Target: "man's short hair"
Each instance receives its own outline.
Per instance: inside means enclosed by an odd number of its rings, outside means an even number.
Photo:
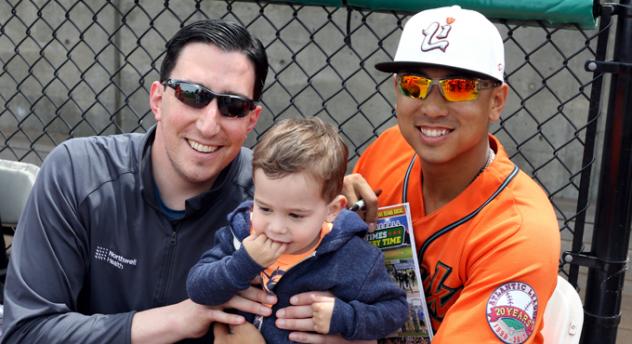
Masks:
[[[338,133],[337,129],[317,118],[308,119],[286,119],[279,122],[269,130],[255,147],[253,159],[253,172],[259,168],[270,178],[280,178],[293,173],[306,172],[322,184],[321,194],[324,200],[328,202],[332,200],[341,193],[347,166],[348,152],[347,147]]]
[[[252,62],[255,73],[255,82],[253,92],[253,100],[260,100],[268,70],[268,62],[266,53],[262,43],[251,35],[244,27],[237,23],[213,19],[207,19],[194,22],[180,29],[166,44],[166,53],[161,65],[160,74],[160,81],[163,82],[170,78],[170,75],[175,66],[181,50],[188,44],[198,42],[211,44],[227,52],[241,52]]]

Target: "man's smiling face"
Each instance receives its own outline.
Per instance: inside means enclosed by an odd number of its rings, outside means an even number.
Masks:
[[[218,108],[217,99],[213,99],[208,105],[199,109],[184,104],[175,97],[175,90],[157,82],[152,85],[150,100],[157,123],[156,135],[152,153],[154,168],[185,184],[201,186],[202,189],[210,187],[217,176],[238,154],[248,134],[254,128],[262,107],[257,107],[243,118],[227,117],[221,114]],[[182,49],[169,78],[200,84],[217,93],[238,95],[252,99],[255,75],[253,65],[242,52],[226,52],[210,44],[202,43],[190,43]]]

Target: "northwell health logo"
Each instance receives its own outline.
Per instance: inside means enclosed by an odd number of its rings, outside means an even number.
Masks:
[[[136,258],[132,259],[124,257],[115,253],[109,249],[97,245],[95,252],[95,259],[106,262],[121,270],[125,268],[125,264],[126,265],[136,266],[137,262]]]

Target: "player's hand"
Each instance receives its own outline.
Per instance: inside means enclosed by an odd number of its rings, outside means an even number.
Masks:
[[[280,309],[276,314],[277,318],[276,323],[277,327],[291,331],[308,332],[315,332],[314,312],[312,305],[314,304],[317,297],[334,297],[330,292],[308,292],[295,295],[290,298],[290,306]]]
[[[251,324],[247,322],[239,325],[228,325],[219,323],[215,323],[213,331],[214,335],[214,344],[250,343],[257,344],[265,344],[265,340],[259,331]]]
[[[319,333],[324,334],[328,334],[330,330],[330,326],[334,308],[335,302],[335,297],[313,293],[309,296],[312,298],[311,309],[312,307],[312,316],[314,324],[314,330]]]
[[[276,242],[270,239],[263,233],[260,234],[252,233],[242,241],[242,243],[248,254],[256,263],[263,267],[267,267],[274,263],[278,258],[286,249],[288,245],[283,243]]]
[[[369,227],[369,232],[374,232],[376,228],[377,210],[378,204],[377,200],[381,190],[374,191],[362,175],[355,173],[344,177],[344,180],[342,192],[346,197],[350,206],[351,206],[359,200],[363,200],[364,204],[364,208],[358,210],[358,214],[366,221]]]
[[[328,334],[330,330],[330,326],[336,298],[331,293],[327,292],[308,292],[306,293],[298,294],[290,299],[291,306],[277,312],[277,317],[282,318],[286,317],[291,318],[295,317],[299,319],[286,319],[282,320],[286,326],[296,326],[292,329],[303,331],[312,331],[324,334]],[[283,317],[278,315],[283,313]]]
[[[291,331],[289,335],[289,339],[295,342],[302,343],[326,343],[333,344],[360,343],[369,344],[378,343],[374,340],[370,341],[349,341],[340,336],[328,335],[317,333],[316,324],[321,320],[316,320],[316,313],[320,315],[325,315],[329,312],[325,310],[330,304],[333,308],[333,300],[336,300],[330,292],[307,292],[295,295],[290,300],[291,306],[282,309],[277,312],[277,317],[276,326],[282,329]],[[331,319],[331,314],[326,322],[330,325]],[[322,332],[327,333],[329,329],[329,325],[326,331]]]

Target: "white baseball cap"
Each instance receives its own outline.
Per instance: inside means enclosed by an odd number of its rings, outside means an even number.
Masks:
[[[484,16],[478,12],[461,8],[461,6],[454,6],[425,10],[416,14],[407,21],[404,27],[395,56],[394,61],[375,64],[375,68],[381,71],[394,73],[407,70],[413,70],[419,66],[428,65],[452,68],[484,75],[502,82],[504,70],[504,45],[500,34],[495,26]]]

